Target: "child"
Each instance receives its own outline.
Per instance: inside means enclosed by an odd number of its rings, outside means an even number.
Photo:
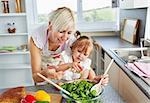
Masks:
[[[95,74],[91,67],[91,60],[92,59],[88,58],[93,48],[93,45],[97,45],[95,44],[94,44],[92,39],[86,36],[82,36],[80,37],[74,42],[73,43],[70,49],[70,51],[68,50],[69,51],[64,51],[61,53],[61,57],[62,61],[60,65],[59,63],[57,70],[56,68],[56,71],[64,71],[64,75],[63,75],[62,79],[67,80],[72,80],[81,78],[82,79],[93,79],[95,78]]]

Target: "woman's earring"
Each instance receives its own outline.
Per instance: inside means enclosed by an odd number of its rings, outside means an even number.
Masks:
[[[48,31],[51,31],[52,30],[52,26],[50,21],[48,27]]]

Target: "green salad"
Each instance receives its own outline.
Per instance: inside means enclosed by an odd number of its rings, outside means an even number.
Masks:
[[[94,101],[93,98],[96,98],[96,91],[94,91],[96,90],[90,91],[92,87],[94,84],[95,83],[89,83],[91,82],[84,80],[80,80],[82,81],[77,81],[70,83],[66,83],[61,86],[63,88],[69,92],[70,92],[71,96],[71,98],[77,101],[80,101],[80,103],[87,103],[88,100],[88,103],[101,103],[99,102],[92,102]],[[67,102],[70,103],[72,102]]]

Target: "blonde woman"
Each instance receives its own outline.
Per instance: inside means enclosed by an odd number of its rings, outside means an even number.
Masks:
[[[40,73],[48,78],[53,78],[57,79],[62,78],[63,74],[63,72],[62,71],[56,72],[55,70],[59,69],[58,68],[58,66],[54,65],[49,65],[49,61],[50,61],[55,64],[56,63],[57,65],[57,61],[59,58],[60,60],[59,56],[61,52],[69,48],[73,41],[74,42],[76,39],[74,35],[73,35],[75,32],[75,21],[73,13],[70,9],[66,7],[61,7],[63,8],[58,8],[58,9],[50,13],[49,17],[49,21],[48,25],[42,25],[38,27],[34,28],[34,29],[32,32],[30,40],[30,49],[31,59],[32,73],[33,79],[35,83],[43,82],[44,80],[37,76],[37,73]],[[107,78],[106,80],[105,78],[106,82],[108,82]],[[75,69],[78,70],[78,68]],[[57,58],[57,60],[55,59]]]
[[[60,53],[70,45],[69,42],[70,35],[74,39],[73,34],[75,30],[75,22],[74,17],[72,12],[69,8],[65,7],[61,7],[63,8],[58,8],[58,9],[54,11],[49,14],[49,24],[47,25],[42,25],[35,28],[33,30],[31,35],[30,44],[31,61],[33,80],[36,82],[43,82],[43,81],[39,76],[38,78],[37,73],[40,73],[48,78],[60,78],[58,77],[62,75],[62,72],[55,73],[55,72],[47,68],[57,68],[54,66],[49,66],[46,61],[49,59],[51,59]]]

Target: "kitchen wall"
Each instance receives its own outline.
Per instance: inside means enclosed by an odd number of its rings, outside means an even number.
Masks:
[[[121,23],[123,19],[131,18],[135,19],[139,19],[140,21],[140,26],[138,34],[138,39],[137,44],[139,44],[140,38],[144,38],[145,31],[146,21],[147,12],[147,8],[143,8],[141,9],[126,9],[120,10],[120,21]]]

